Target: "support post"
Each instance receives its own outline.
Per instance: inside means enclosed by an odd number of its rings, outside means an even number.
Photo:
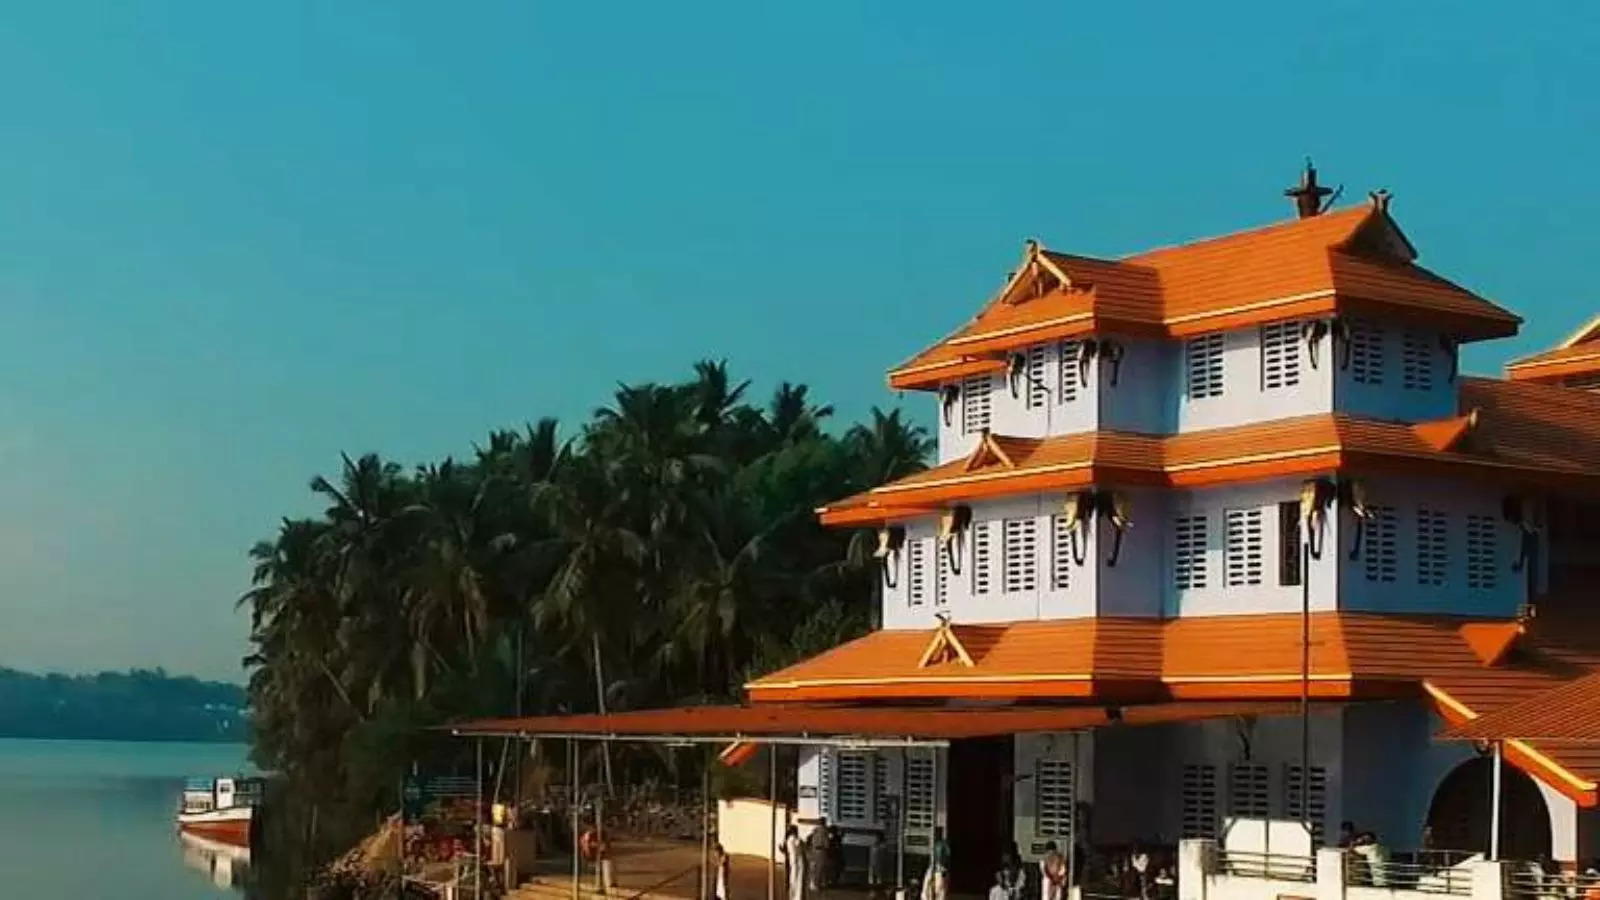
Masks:
[[[702,771],[701,802],[702,828],[700,861],[697,888],[697,900],[705,900],[707,893],[710,840],[710,823],[711,819],[709,811],[710,781],[711,766],[709,752],[701,752]]]
[[[483,833],[484,827],[483,802],[484,759],[483,738],[476,738],[476,753],[475,808],[473,842],[474,866],[474,900],[482,900],[483,863]]]
[[[768,789],[769,811],[769,860],[767,884],[767,892],[768,900],[777,900],[777,860],[779,843],[782,839],[778,832],[777,793],[777,779],[778,767],[777,763],[778,745],[769,743],[766,747],[769,757],[769,782]]]
[[[906,861],[908,808],[908,784],[909,750],[904,745],[900,749],[900,789],[897,807],[897,847],[896,870],[896,900],[904,900],[906,881],[905,865]]]
[[[1302,545],[1302,561],[1301,572],[1302,588],[1301,629],[1302,633],[1300,703],[1300,757],[1301,763],[1299,801],[1302,822],[1308,834],[1312,834],[1310,806],[1311,758],[1310,714],[1311,623],[1310,604],[1310,585],[1311,581],[1310,522],[1304,522],[1303,527],[1306,531]],[[1359,521],[1355,527],[1361,527]]]
[[[1067,848],[1065,847],[1067,871],[1067,884],[1064,896],[1070,898],[1075,896],[1073,892],[1076,881],[1076,849],[1079,837],[1078,830],[1079,825],[1077,797],[1078,780],[1081,776],[1080,757],[1080,732],[1072,731],[1072,760],[1070,770],[1068,805],[1068,819],[1069,823]]]
[[[1493,741],[1492,772],[1489,859],[1492,863],[1500,860],[1500,842],[1503,780],[1502,775],[1503,749],[1501,741]]]
[[[580,822],[579,815],[579,781],[577,745],[575,740],[569,738],[567,742],[570,790],[569,805],[572,846],[571,897],[576,900],[580,895],[581,859],[579,837]]]

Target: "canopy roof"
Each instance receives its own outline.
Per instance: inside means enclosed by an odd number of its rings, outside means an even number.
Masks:
[[[1534,740],[1556,744],[1600,745],[1600,671],[1464,722],[1443,732],[1440,737],[1446,740]]]
[[[869,747],[940,746],[952,740],[1026,733],[1090,730],[1118,724],[1143,725],[1241,716],[1288,715],[1297,712],[1297,704],[1284,702],[1174,702],[1120,708],[1093,705],[984,707],[852,707],[794,704],[751,706],[698,706],[613,713],[490,719],[462,722],[449,727],[456,736],[576,739],[618,742],[828,744]]]

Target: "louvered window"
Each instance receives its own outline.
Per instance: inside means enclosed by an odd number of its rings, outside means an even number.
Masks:
[[[1419,507],[1416,522],[1416,539],[1417,585],[1422,586],[1443,586],[1446,582],[1448,566],[1448,522],[1446,512]]]
[[[1270,800],[1269,768],[1264,765],[1245,763],[1240,763],[1229,766],[1228,806],[1229,816],[1236,817],[1265,819],[1271,815]]]
[[[1301,322],[1292,321],[1263,325],[1260,330],[1261,364],[1261,386],[1264,391],[1297,385],[1300,381],[1300,340]]]
[[[1080,341],[1063,341],[1058,346],[1059,380],[1059,400],[1063,403],[1071,402],[1077,399],[1080,385],[1079,378],[1080,373],[1078,363],[1081,346]]]
[[[1432,349],[1426,335],[1407,330],[1402,335],[1402,384],[1405,389],[1427,391],[1432,389],[1433,381],[1433,358]]]
[[[1223,360],[1224,334],[1214,333],[1193,338],[1186,342],[1186,394],[1191,399],[1222,396],[1223,392]]]
[[[1263,560],[1263,534],[1261,510],[1256,509],[1242,510],[1228,510],[1225,515],[1225,582],[1229,588],[1262,584]]]
[[[972,587],[974,595],[984,595],[989,593],[991,584],[992,570],[991,524],[987,522],[979,522],[972,525],[973,542],[972,553]]]
[[[1043,409],[1048,406],[1050,397],[1050,384],[1046,376],[1046,347],[1042,345],[1029,347],[1026,353],[1026,366],[1025,370],[1027,382],[1026,391],[1027,405],[1028,409]]]
[[[1039,837],[1071,838],[1074,789],[1073,785],[1074,771],[1071,761],[1059,759],[1040,759],[1036,761],[1034,782],[1036,815],[1035,832]]]
[[[1468,515],[1467,520],[1466,560],[1467,564],[1467,587],[1474,589],[1494,589],[1497,584],[1497,523],[1494,517],[1481,515]]]
[[[1380,386],[1384,381],[1384,342],[1382,330],[1370,322],[1357,321],[1349,323],[1349,368],[1353,380],[1358,383]]]
[[[933,760],[925,751],[907,755],[905,784],[907,793],[905,808],[906,828],[911,831],[930,831],[934,825],[934,777]]]
[[[1396,581],[1397,567],[1397,516],[1394,508],[1390,506],[1369,507],[1369,515],[1361,525],[1364,530],[1362,554],[1364,560],[1366,580],[1374,582],[1389,583]]]
[[[1321,847],[1325,826],[1327,791],[1327,772],[1322,766],[1311,766],[1309,791],[1303,791],[1301,777],[1302,767],[1298,765],[1286,766],[1286,776],[1284,780],[1285,796],[1284,807],[1290,819],[1296,822],[1308,817],[1311,826],[1314,847]],[[1309,817],[1302,813],[1303,794],[1309,805]]]
[[[990,428],[992,405],[992,378],[987,375],[970,376],[964,380],[962,390],[962,411],[963,433],[968,434],[978,433]]]
[[[1051,517],[1052,543],[1052,565],[1051,588],[1058,590],[1067,590],[1070,585],[1070,572],[1073,565],[1072,537],[1073,525],[1065,516],[1057,514]]]
[[[1181,796],[1181,837],[1185,839],[1214,838],[1217,831],[1217,781],[1215,767],[1208,765],[1185,765],[1182,771]]]
[[[836,812],[838,820],[852,822],[869,822],[872,808],[871,795],[870,761],[866,753],[858,751],[840,751],[837,758],[837,798]]]
[[[934,585],[934,603],[938,606],[945,606],[949,602],[954,560],[952,553],[959,553],[961,536],[957,535],[947,546],[937,541],[934,546],[937,573]]]
[[[1279,571],[1279,585],[1284,586],[1297,586],[1301,584],[1302,574],[1302,552],[1300,529],[1300,510],[1298,501],[1286,501],[1278,504],[1278,531],[1280,564]]]
[[[833,752],[830,748],[818,751],[818,801],[821,814],[826,817],[837,819],[837,805],[836,801]]]
[[[1006,519],[1003,524],[1003,541],[1004,591],[1008,593],[1032,591],[1037,588],[1038,555],[1037,522],[1033,517]]]
[[[873,805],[875,820],[880,824],[888,826],[893,824],[891,815],[892,797],[890,787],[888,756],[882,752],[873,752],[872,757],[872,781]]]
[[[1207,588],[1206,558],[1207,524],[1205,515],[1177,517],[1174,522],[1174,566],[1175,586],[1180,590]]]
[[[908,569],[907,602],[909,606],[921,606],[927,601],[929,588],[929,553],[934,541],[930,539],[910,539],[905,542]]]

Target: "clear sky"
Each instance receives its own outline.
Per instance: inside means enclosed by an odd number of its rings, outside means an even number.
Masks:
[[[307,477],[336,468],[339,452],[376,449],[409,462],[466,449],[488,429],[551,414],[572,420],[604,401],[616,381],[674,377],[700,356],[721,356],[765,390],[779,377],[805,381],[849,417],[892,402],[882,372],[969,315],[999,285],[1030,235],[1071,252],[1116,255],[1286,217],[1282,195],[1307,153],[1351,201],[1385,186],[1424,263],[1527,316],[1523,337],[1468,349],[1468,369],[1493,371],[1509,356],[1551,343],[1600,308],[1591,269],[1600,249],[1600,7],[1584,3],[1200,3],[560,2],[59,2],[15,5],[0,30],[0,665],[68,671],[139,664],[236,679],[247,626],[232,605],[247,583],[246,548],[285,515],[311,512]]]

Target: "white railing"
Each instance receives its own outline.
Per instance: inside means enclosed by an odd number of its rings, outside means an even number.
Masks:
[[[1178,900],[1281,900],[1286,897],[1302,900],[1440,900],[1443,896],[1487,900],[1588,900],[1581,894],[1563,886],[1564,892],[1556,892],[1549,881],[1530,876],[1516,882],[1502,878],[1502,864],[1472,858],[1449,864],[1452,857],[1424,854],[1397,854],[1395,859],[1366,860],[1338,849],[1318,849],[1314,858],[1240,851],[1226,851],[1210,841],[1186,841],[1179,847]]]

